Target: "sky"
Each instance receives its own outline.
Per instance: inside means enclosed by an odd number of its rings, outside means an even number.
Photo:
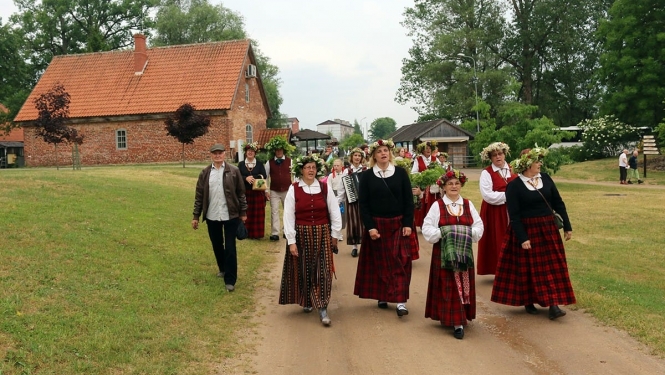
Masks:
[[[298,117],[301,128],[316,129],[316,125],[327,120],[341,119],[351,122],[357,120],[364,128],[368,128],[373,120],[382,117],[392,117],[397,123],[397,127],[415,122],[418,114],[407,105],[399,105],[394,99],[400,83],[402,59],[407,58],[412,43],[401,23],[404,19],[403,13],[407,7],[413,6],[413,0],[345,0],[327,1],[305,0],[222,0],[222,5],[243,16],[246,30],[250,37],[259,43],[259,48],[280,70],[282,104],[280,111],[289,117]],[[5,24],[10,14],[17,12],[12,0],[0,0],[0,16]],[[209,0],[214,4],[219,4],[220,0]]]

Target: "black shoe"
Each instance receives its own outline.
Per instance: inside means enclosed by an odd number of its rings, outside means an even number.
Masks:
[[[629,180],[628,179],[627,184],[633,184],[633,182]]]
[[[358,251],[355,247],[353,250],[352,248],[351,255],[353,257],[357,257],[358,255]]]
[[[642,180],[638,180],[638,184],[642,184],[645,182]]]
[[[408,315],[408,309],[403,305],[398,305],[396,308],[396,312],[399,318],[405,315]]]
[[[533,315],[537,315],[539,312],[536,307],[532,304],[530,304],[524,306],[527,313]]]
[[[460,339],[460,340],[464,338],[464,329],[462,328],[456,328],[458,329],[454,329],[454,336],[456,339]]]
[[[269,239],[271,240],[269,241],[277,241],[279,240],[279,236],[275,235],[271,235]]]
[[[566,312],[561,310],[558,306],[554,305],[549,307],[549,319],[552,320],[553,320],[566,315]]]
[[[387,309],[388,307],[388,303],[384,301],[378,301],[378,307],[383,309]]]

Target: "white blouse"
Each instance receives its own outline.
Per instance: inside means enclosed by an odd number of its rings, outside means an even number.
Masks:
[[[483,169],[480,176],[479,183],[480,192],[483,200],[490,204],[495,205],[501,205],[506,203],[505,192],[501,192],[493,191],[493,185],[492,178],[489,172]],[[493,172],[499,171],[502,175],[506,176],[506,180],[510,175],[509,163],[504,163],[504,167],[500,168],[492,164],[492,168]]]
[[[284,212],[283,216],[284,230],[288,245],[296,243],[295,216],[295,198],[293,185],[291,185],[287,193],[284,204]],[[341,215],[337,199],[333,193],[331,183],[326,183],[328,191],[326,200],[329,216],[331,222],[332,238],[342,239],[341,231],[342,225]],[[300,180],[297,185],[302,188],[304,192],[311,195],[321,193],[321,187],[317,179],[310,186]]]
[[[441,238],[441,234],[439,226],[440,212],[439,199],[430,208],[425,218],[421,229],[423,236],[428,243],[437,243]],[[460,210],[470,210],[473,219],[472,230],[472,241],[477,243],[482,236],[484,231],[484,226],[482,220],[479,215],[472,202],[468,201],[470,207],[464,207],[463,203],[463,199],[461,196],[454,202],[444,195],[443,200],[444,204],[449,205],[454,203],[458,208]]]

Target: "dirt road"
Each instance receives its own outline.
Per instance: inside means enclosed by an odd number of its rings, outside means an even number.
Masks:
[[[646,349],[622,332],[598,324],[587,314],[564,307],[568,315],[555,321],[547,320],[547,309],[542,308],[540,316],[527,315],[523,309],[494,304],[490,300],[493,276],[477,276],[478,317],[466,328],[464,340],[454,340],[451,329],[440,326],[438,322],[424,318],[424,312],[431,249],[421,237],[421,258],[413,263],[413,274],[408,304],[409,316],[397,318],[393,303],[388,310],[377,309],[376,301],[359,299],[353,292],[357,258],[350,257],[350,248],[343,244],[336,258],[337,279],[333,285],[329,314],[332,320],[330,328],[322,326],[315,311],[307,315],[296,305],[280,306],[277,302],[283,253],[283,241],[269,245],[275,257],[275,264],[263,289],[257,292],[260,308],[255,318],[257,334],[247,336],[247,344],[257,350],[224,365],[223,374],[306,374],[329,375],[352,374],[543,374],[665,374],[665,361],[648,355]]]
[[[329,312],[332,322],[331,327],[322,327],[316,312],[306,314],[297,305],[281,306],[277,303],[284,249],[283,241],[267,244],[276,261],[263,288],[257,292],[259,311],[254,318],[257,327],[255,334],[247,334],[246,345],[256,350],[223,365],[222,374],[296,375],[301,374],[331,375],[380,374],[506,374],[517,375],[586,374],[621,375],[665,374],[665,360],[650,356],[647,349],[623,332],[600,324],[590,315],[564,307],[568,315],[555,321],[547,320],[547,308],[540,308],[540,315],[527,315],[524,309],[500,305],[490,301],[493,276],[477,276],[477,318],[466,328],[464,340],[453,339],[452,330],[424,317],[431,248],[420,236],[421,258],[413,263],[413,273],[408,304],[409,316],[397,318],[393,303],[388,310],[377,309],[376,301],[360,299],[352,294],[358,258],[350,257],[350,246],[340,245],[340,255],[334,256],[338,279],[334,281]],[[480,171],[468,170],[466,174],[477,180]]]

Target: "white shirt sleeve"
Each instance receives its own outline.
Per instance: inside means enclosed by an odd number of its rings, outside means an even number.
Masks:
[[[294,188],[292,184],[288,191],[284,202],[283,217],[284,229],[284,233],[286,237],[288,245],[296,243],[295,218],[295,201]]]
[[[481,238],[484,232],[484,226],[483,222],[478,213],[474,205],[471,201],[468,201],[473,219],[472,230],[472,238],[473,242],[478,242]]]
[[[438,199],[430,208],[424,220],[421,230],[423,236],[427,242],[431,243],[435,243],[441,239],[441,235],[438,223],[440,219],[440,202]]]
[[[266,175],[267,173],[266,179],[269,184],[270,180],[270,159],[265,163],[264,167],[265,165]]]
[[[419,173],[418,158],[421,156],[417,156],[417,157],[413,159],[413,165],[411,170],[411,174]]]
[[[337,199],[334,194],[332,188],[331,184],[327,184],[328,193],[327,194],[327,204],[331,225],[332,237],[339,239],[343,238],[342,237],[341,232],[342,226],[342,222],[341,215]],[[286,201],[285,203],[285,209],[286,207]],[[287,238],[288,241],[288,235]],[[295,242],[295,236],[294,239]]]
[[[499,192],[493,191],[493,185],[491,176],[487,170],[483,170],[480,175],[479,184],[480,192],[483,200],[490,204],[495,205],[500,205],[506,203],[505,192]]]

